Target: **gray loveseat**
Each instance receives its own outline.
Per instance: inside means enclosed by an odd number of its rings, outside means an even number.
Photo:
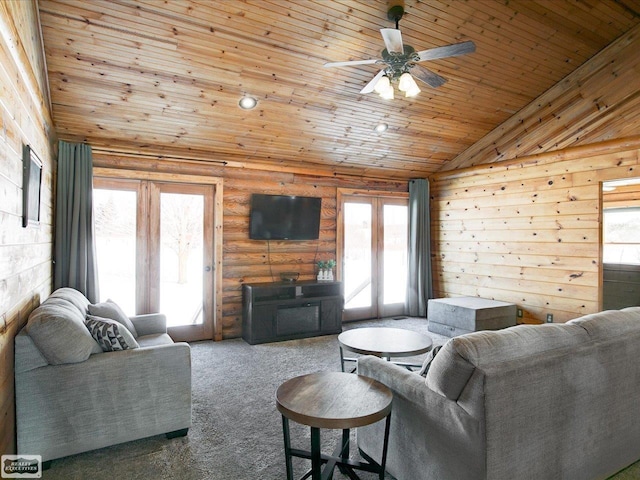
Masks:
[[[30,316],[27,325],[15,337],[15,374],[17,445],[19,454],[41,455],[44,462],[65,456],[154,435],[165,434],[169,437],[186,434],[191,424],[191,358],[189,344],[174,343],[166,332],[166,318],[160,314],[143,315],[131,318],[138,347],[105,352],[91,335],[84,322],[91,306],[86,297],[74,289],[62,288],[52,293]]]
[[[400,480],[604,479],[640,459],[640,306],[618,311],[608,311],[585,316],[563,324],[523,325],[496,331],[475,332],[448,340],[430,364],[426,378],[375,357],[362,357],[358,363],[358,372],[383,382],[394,391],[394,399],[386,470]],[[384,427],[379,423],[357,430],[358,445],[366,453],[379,461]]]

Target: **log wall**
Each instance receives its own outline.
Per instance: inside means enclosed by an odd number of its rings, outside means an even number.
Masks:
[[[223,254],[222,263],[223,281],[222,318],[215,321],[222,322],[222,338],[232,338],[241,336],[242,312],[242,300],[241,291],[243,283],[279,281],[279,272],[291,271],[300,272],[300,280],[312,280],[316,274],[315,267],[316,261],[336,258],[336,196],[338,187],[377,191],[407,192],[408,182],[396,181],[369,180],[358,177],[323,176],[308,170],[295,173],[247,169],[224,165],[228,159],[223,155],[218,155],[206,162],[184,159],[157,158],[132,154],[125,155],[94,148],[94,167],[116,168],[134,171],[150,171],[218,177],[223,178]],[[249,239],[250,198],[252,193],[297,195],[322,197],[320,237],[317,241],[262,241]]]
[[[516,303],[524,312],[523,322],[537,323],[545,321],[547,313],[552,313],[555,322],[563,322],[581,315],[598,311],[602,308],[601,219],[601,181],[640,176],[640,137],[631,137],[625,140],[611,141],[489,165],[484,165],[454,172],[441,172],[431,177],[434,284],[436,296],[472,295]]]
[[[47,89],[47,83],[36,4],[31,1],[1,1],[0,9],[0,316],[0,454],[15,453],[14,354],[14,336],[25,323],[30,312],[50,293],[52,284],[51,262],[52,256],[52,211],[53,159],[50,110]],[[42,173],[41,224],[22,228],[22,144],[30,144],[44,164]]]

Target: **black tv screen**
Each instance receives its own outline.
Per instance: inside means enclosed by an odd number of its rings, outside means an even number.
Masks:
[[[250,239],[263,240],[310,240],[319,238],[319,231],[321,211],[321,198],[313,197],[253,194],[251,198],[250,227]]]

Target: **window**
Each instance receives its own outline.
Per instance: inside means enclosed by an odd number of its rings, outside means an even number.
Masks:
[[[603,259],[604,263],[624,264],[640,264],[640,207],[625,208],[605,209],[603,215]]]

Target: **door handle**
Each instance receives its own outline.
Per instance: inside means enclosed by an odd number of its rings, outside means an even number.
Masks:
[[[206,266],[205,268],[205,272],[210,272],[212,271],[212,267],[210,266]]]

